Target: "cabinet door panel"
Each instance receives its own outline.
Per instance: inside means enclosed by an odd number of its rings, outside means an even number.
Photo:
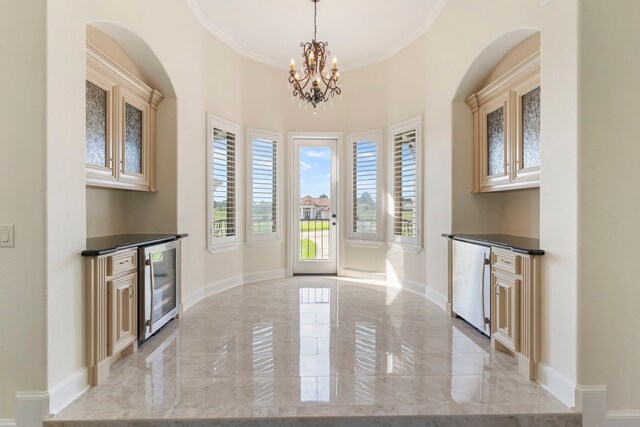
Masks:
[[[109,167],[109,152],[107,140],[107,101],[108,91],[86,80],[86,131],[85,160],[86,164],[107,168]]]
[[[142,174],[143,137],[143,129],[144,125],[143,116],[143,111],[130,104],[125,102],[125,119],[124,152],[124,158],[123,169],[125,173],[129,173]]]
[[[114,147],[113,140],[113,122],[114,100],[116,89],[115,83],[94,73],[89,73],[85,85],[86,106],[85,119],[85,161],[87,182],[91,183],[95,181],[112,182],[117,178],[113,164]]]
[[[510,111],[510,100],[508,94],[504,94],[481,106],[479,111],[480,119],[480,160],[479,164],[481,168],[480,191],[494,191],[499,190],[509,185],[510,181],[509,161],[511,152],[509,148],[509,144],[511,139],[509,133],[511,129],[509,122],[511,116]]]
[[[119,147],[119,156],[120,160],[119,177],[120,184],[134,190],[149,190],[149,139],[148,130],[151,108],[147,102],[127,90],[120,88],[120,117],[122,125]]]
[[[109,294],[109,318],[108,322],[109,328],[109,356],[116,354],[121,351],[135,340],[137,336],[137,300],[136,296],[137,286],[137,273],[133,273],[118,279],[108,282]]]
[[[541,163],[540,158],[540,87],[537,88],[522,96],[521,100],[522,110],[521,118],[522,122],[522,163],[523,169],[535,167],[539,167]]]
[[[505,159],[506,155],[505,150],[505,110],[503,106],[486,115],[487,125],[487,176],[505,175]]]
[[[514,88],[513,93],[515,124],[515,139],[514,143],[515,153],[514,159],[515,164],[513,181],[518,186],[539,186],[540,178],[541,152],[541,88],[538,74],[532,76]]]
[[[493,325],[493,338],[514,352],[519,352],[520,304],[520,280],[505,276],[494,274],[494,281],[495,303]]]

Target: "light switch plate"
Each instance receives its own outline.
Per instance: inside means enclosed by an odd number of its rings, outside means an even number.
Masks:
[[[14,225],[0,225],[0,247],[14,247]]]

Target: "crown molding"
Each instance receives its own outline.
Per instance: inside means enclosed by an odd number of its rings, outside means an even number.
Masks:
[[[436,4],[432,9],[423,24],[391,48],[379,54],[357,61],[347,64],[342,68],[346,71],[349,71],[382,62],[389,59],[423,35],[429,30],[444,8],[448,0],[438,0]]]
[[[350,71],[387,60],[413,42],[428,31],[431,27],[444,8],[448,0],[437,0],[436,4],[429,13],[424,23],[414,31],[389,49],[383,52],[355,62],[347,63],[341,67],[346,71]],[[280,69],[289,70],[289,64],[274,60],[246,49],[236,42],[231,37],[221,30],[206,17],[197,0],[186,0],[188,5],[202,26],[220,40],[242,56]]]
[[[277,68],[288,69],[288,64],[282,63],[263,56],[248,50],[244,48],[216,26],[207,18],[196,0],[186,0],[188,5],[200,23],[207,30],[220,40],[242,56]]]

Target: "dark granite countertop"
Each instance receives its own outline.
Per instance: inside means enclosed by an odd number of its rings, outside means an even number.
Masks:
[[[116,235],[97,237],[87,239],[86,245],[86,249],[82,251],[82,255],[87,257],[104,255],[125,249],[163,243],[187,237],[189,234],[121,234]]]
[[[544,255],[544,250],[540,249],[540,239],[501,234],[453,234],[443,233],[442,236],[451,239],[488,246],[498,247],[508,249],[518,253],[533,255]]]

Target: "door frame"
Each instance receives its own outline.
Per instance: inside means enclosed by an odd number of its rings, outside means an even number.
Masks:
[[[294,140],[298,139],[317,140],[335,140],[337,145],[336,150],[336,161],[337,181],[335,198],[338,218],[336,233],[336,244],[337,250],[336,255],[337,275],[342,277],[343,273],[342,247],[343,243],[343,226],[344,210],[342,200],[342,180],[343,174],[340,159],[340,154],[343,147],[343,132],[314,132],[292,131],[287,133],[287,176],[291,179],[287,179],[286,192],[287,190],[286,213],[285,219],[288,225],[286,272],[287,277],[293,276],[293,266],[295,261],[294,240],[296,237],[296,219],[292,214],[295,201],[293,196],[294,188],[293,177],[294,179]]]

